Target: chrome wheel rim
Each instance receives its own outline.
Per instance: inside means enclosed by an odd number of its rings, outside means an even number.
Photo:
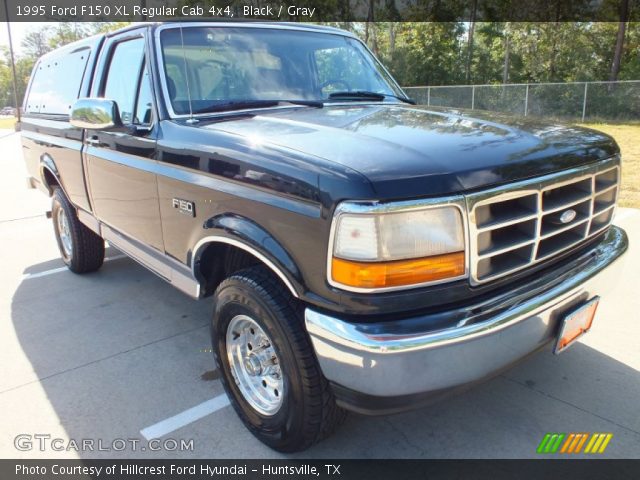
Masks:
[[[59,209],[57,217],[58,233],[65,256],[70,257],[72,252],[72,239],[70,231],[69,222],[67,217],[63,209]]]
[[[275,415],[282,406],[284,395],[284,382],[279,359],[270,338],[258,324],[251,318],[245,315],[237,315],[230,321],[226,335],[226,349],[231,372],[237,386],[246,401],[258,412],[266,416]]]

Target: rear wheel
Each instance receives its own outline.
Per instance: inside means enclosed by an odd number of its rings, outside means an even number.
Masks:
[[[337,406],[329,385],[320,370],[302,320],[302,309],[286,288],[265,267],[257,266],[240,271],[222,282],[216,291],[212,330],[212,343],[217,366],[221,373],[222,382],[234,408],[248,429],[260,440],[272,448],[284,452],[304,450],[329,434],[345,419],[346,412]]]
[[[70,203],[61,189],[57,187],[53,193],[52,204],[52,216],[54,231],[62,259],[69,269],[75,273],[85,273],[92,272],[100,268],[104,260],[105,251],[103,239],[79,221],[75,208]]]

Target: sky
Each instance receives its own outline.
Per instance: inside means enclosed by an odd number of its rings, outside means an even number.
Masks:
[[[20,45],[22,40],[28,32],[42,27],[48,25],[52,26],[56,25],[56,22],[9,22],[11,29],[14,51],[15,55],[20,55],[22,49]],[[7,29],[7,22],[0,22],[0,46],[8,46],[9,44]]]

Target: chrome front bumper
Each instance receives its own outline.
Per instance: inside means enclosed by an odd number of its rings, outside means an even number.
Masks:
[[[602,296],[616,284],[620,262],[610,266],[627,250],[628,242],[625,232],[617,227],[611,227],[605,238],[589,253],[589,258],[557,284],[527,299],[517,301],[486,318],[487,302],[467,307],[466,311],[474,312],[456,327],[435,331],[415,331],[415,321],[409,320],[413,327],[402,332],[403,319],[387,331],[372,329],[370,324],[351,323],[307,308],[305,312],[305,322],[323,373],[327,379],[342,390],[373,398],[402,397],[409,399],[419,394],[445,391],[489,377],[548,344],[556,336],[561,315],[569,309],[597,294]],[[344,401],[344,406],[367,413],[369,409],[361,409]]]

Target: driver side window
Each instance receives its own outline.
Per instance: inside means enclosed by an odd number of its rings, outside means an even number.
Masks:
[[[113,100],[117,103],[120,114],[121,120],[124,125],[129,125],[135,122],[134,117],[139,75],[143,66],[144,48],[144,38],[138,38],[121,42],[115,45],[111,58],[104,88],[103,96],[108,99]],[[135,76],[131,75],[123,74],[123,72],[135,72]]]
[[[140,76],[140,82],[137,94],[134,123],[137,125],[149,126],[152,122],[152,104],[153,100],[151,88],[151,82],[149,72],[146,63],[143,64]]]

